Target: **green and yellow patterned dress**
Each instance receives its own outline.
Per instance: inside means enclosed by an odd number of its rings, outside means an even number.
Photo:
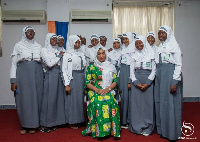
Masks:
[[[120,137],[120,111],[117,103],[114,97],[115,93],[114,90],[109,92],[105,95],[100,95],[91,90],[88,91],[89,104],[87,107],[87,113],[89,121],[86,129],[82,131],[82,135],[85,136],[91,133],[93,138],[98,137],[103,137],[111,134],[112,136],[116,137]],[[85,85],[89,84],[90,83],[96,87],[102,89],[100,85],[102,81],[102,69],[100,69],[92,64],[88,66],[86,74],[86,80]],[[118,83],[116,74],[113,74],[113,82],[114,82]]]

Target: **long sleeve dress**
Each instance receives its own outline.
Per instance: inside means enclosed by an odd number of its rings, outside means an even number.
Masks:
[[[83,132],[82,130],[82,135],[84,136],[88,134],[92,134],[92,137],[103,137],[111,134],[111,135],[115,137],[119,137],[120,135],[120,111],[117,103],[114,97],[115,93],[114,89],[105,95],[100,95],[91,90],[88,91],[89,104],[87,108],[87,113],[89,121],[87,127]],[[97,67],[92,64],[88,66],[86,74],[86,80],[85,85],[91,83],[97,88],[103,89],[100,85],[101,85],[102,79],[102,69]],[[116,74],[113,74],[113,82],[117,82],[117,78]]]
[[[39,127],[39,118],[40,114],[41,104],[43,93],[43,71],[41,63],[41,45],[34,41],[34,42],[27,44],[22,40],[15,45],[13,52],[11,55],[12,63],[10,71],[10,82],[13,83],[17,83],[17,90],[15,94],[15,98],[18,116],[22,127],[29,128],[34,128]],[[27,40],[24,34],[24,37],[25,41]]]

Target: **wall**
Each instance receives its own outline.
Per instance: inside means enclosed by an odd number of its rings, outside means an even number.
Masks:
[[[70,23],[69,27],[70,29],[69,34],[79,34],[84,36],[85,38],[86,36],[87,44],[87,45],[91,44],[90,40],[90,36],[93,34],[97,34],[99,36],[103,35],[107,37],[108,41],[107,46],[112,46],[112,38],[113,40],[112,33],[113,33],[112,24],[72,24]],[[71,0],[70,3],[70,10],[73,9],[77,9],[98,10],[112,10],[112,0]]]
[[[112,6],[112,1],[110,0],[54,0],[1,0],[2,6],[2,10],[47,10],[47,17],[48,21],[61,21],[65,22],[69,21],[69,13],[70,9],[86,9],[111,10]],[[0,67],[1,65],[0,72],[0,105],[6,105],[15,104],[13,93],[10,89],[10,84],[9,80],[11,60],[10,56],[14,47],[15,43],[21,40],[21,35],[23,27],[27,24],[3,24],[2,27],[3,52],[3,57],[0,57]],[[92,33],[94,33],[107,36],[112,44],[112,24],[70,24],[69,27],[70,27],[69,34],[80,34],[86,37],[89,43],[89,38]],[[35,28],[36,32],[35,40],[44,47],[45,37],[48,31],[47,25],[34,24],[30,24]]]
[[[184,86],[184,97],[200,97],[199,90],[200,86],[198,81],[200,80],[200,75],[198,75],[200,68],[200,56],[198,55],[200,52],[200,43],[199,36],[200,30],[199,26],[200,20],[199,14],[200,16],[200,1],[176,1],[175,10],[175,32],[176,38],[180,46],[183,53],[183,64]],[[112,10],[112,0],[47,0],[1,0],[2,6],[2,10],[8,10],[12,9],[19,10],[47,10],[48,20],[51,21],[69,21],[69,11],[72,9],[91,9]],[[21,37],[22,30],[25,24],[3,24],[2,27],[3,53],[3,57],[0,57],[0,105],[6,105],[15,104],[13,94],[10,90],[9,74],[10,70],[11,61],[10,56],[14,47],[15,43],[19,41]],[[99,35],[103,35],[107,36],[109,41],[108,44],[111,45],[112,41],[112,24],[69,24],[69,34],[81,34],[87,38],[87,44],[89,44],[89,38],[91,34],[95,33]],[[36,30],[36,35],[35,40],[44,47],[45,36],[48,32],[47,25],[41,25],[35,24],[33,25]]]
[[[2,47],[3,57],[0,57],[0,105],[15,104],[13,93],[10,89],[10,72],[11,60],[10,56],[13,50],[15,43],[16,43],[21,40],[22,36],[22,29],[28,24],[3,24],[2,27]],[[47,8],[46,0],[33,0],[35,1],[29,0],[1,0],[2,10],[46,10]],[[35,29],[36,31],[35,40],[44,47],[45,36],[47,32],[47,25],[29,24],[32,25]]]
[[[200,55],[199,57],[200,49],[200,40],[199,36],[200,30],[199,26],[200,22],[200,1],[196,0],[192,0],[194,1],[176,1],[175,4],[175,36],[179,44],[183,54],[183,65],[184,95],[186,97],[200,97],[199,88],[200,90],[200,82],[199,84],[200,78],[199,72],[200,70]]]

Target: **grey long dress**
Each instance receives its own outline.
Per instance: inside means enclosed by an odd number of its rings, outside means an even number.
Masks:
[[[139,89],[132,83],[131,89],[132,91],[131,95],[129,97],[129,108],[130,112],[129,119],[129,130],[134,133],[139,134],[140,134],[143,132],[150,134],[154,132],[155,125],[154,108],[154,102],[153,87],[153,83],[151,83],[151,84],[146,91],[142,91]],[[141,84],[145,84],[145,83],[149,76],[151,72],[151,70],[138,69],[135,71],[135,75],[137,79]]]
[[[41,64],[41,63],[34,61],[22,61],[17,64],[16,79],[17,77],[17,93],[15,93],[15,98],[17,110],[20,122],[22,126],[22,127],[29,128],[35,128],[39,127],[39,121],[41,104],[43,93],[43,70]]]
[[[64,96],[65,92],[64,87],[61,76],[60,69],[60,65],[59,67],[58,65],[51,68],[48,68],[45,74],[44,83],[44,93],[42,101],[42,106],[40,122],[41,126],[49,127],[65,124],[64,104]]]
[[[157,133],[163,137],[167,138],[170,140],[177,140],[180,136],[181,138],[182,115],[182,82],[177,83],[177,89],[175,94],[170,94],[170,87],[173,77],[175,66],[174,64],[166,63],[160,63],[158,64],[157,65],[157,69],[155,81],[155,90],[154,88],[155,94],[155,101],[156,117]]]

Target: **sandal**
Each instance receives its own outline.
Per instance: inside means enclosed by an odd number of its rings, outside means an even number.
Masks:
[[[79,127],[74,124],[69,124],[69,127],[73,129],[79,129],[77,128]]]
[[[27,133],[27,130],[26,129],[22,127],[20,131],[20,134],[23,135]]]
[[[36,133],[36,131],[33,127],[33,129],[29,129],[29,133],[32,134]]]

